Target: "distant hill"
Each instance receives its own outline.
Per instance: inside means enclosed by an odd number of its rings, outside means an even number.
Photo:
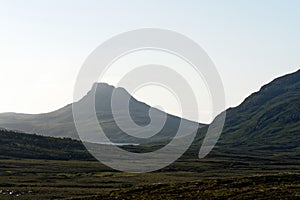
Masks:
[[[181,118],[167,114],[159,110],[152,108],[146,104],[136,100],[123,88],[116,88],[105,83],[99,83],[94,85],[90,92],[79,101],[74,103],[78,106],[83,108],[82,111],[84,112],[87,101],[94,97],[91,92],[95,90],[95,108],[99,122],[105,133],[113,143],[145,143],[151,141],[159,141],[171,139],[175,134],[180,123]],[[57,137],[64,137],[76,139],[79,139],[74,123],[72,111],[72,103],[62,108],[53,112],[41,114],[29,114],[7,113],[0,114],[0,127],[12,130],[16,130],[28,133],[35,133],[41,135]],[[129,108],[131,117],[139,126],[144,126],[150,123],[149,112],[150,108],[154,110],[153,118],[162,119],[166,114],[167,116],[167,120],[162,130],[156,135],[150,138],[150,140],[146,139],[133,137],[125,133],[119,128],[114,119],[111,108],[111,98],[114,91],[120,100],[118,101],[120,109],[127,109],[125,102],[125,99],[130,99]],[[86,132],[84,140],[91,142],[102,142],[101,138],[95,138],[94,134],[95,130],[93,125],[91,125],[90,115],[89,117],[87,113],[87,120],[80,122],[86,126]],[[143,135],[152,134],[153,130],[145,128],[140,134]],[[190,123],[202,126],[204,125],[185,120],[185,127],[188,131]]]

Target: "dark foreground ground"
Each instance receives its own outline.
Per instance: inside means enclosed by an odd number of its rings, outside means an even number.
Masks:
[[[125,199],[138,199],[142,200],[151,199],[155,200],[162,199],[168,199],[172,200],[177,199],[300,199],[300,174],[279,174],[275,175],[263,175],[248,177],[225,178],[219,179],[207,179],[183,183],[165,184],[157,184],[137,186],[129,189],[124,189],[111,192],[107,194],[89,198],[82,198],[86,200]]]
[[[226,155],[213,155],[201,160],[182,160],[175,163],[160,171],[151,173],[135,174],[114,171],[95,161],[68,161],[17,159],[0,159],[0,200],[13,199],[19,200],[26,199],[40,200],[49,199],[166,199],[246,199],[250,198],[271,199],[300,199],[300,167],[298,160],[289,160],[283,163],[282,160],[277,162],[268,159],[264,160],[260,160],[249,157],[226,157]]]

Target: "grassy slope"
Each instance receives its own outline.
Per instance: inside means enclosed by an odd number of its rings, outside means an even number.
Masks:
[[[260,91],[252,94],[240,105],[236,108],[232,108],[227,111],[226,123],[221,137],[220,144],[226,146],[254,147],[258,149],[263,148],[269,148],[270,150],[278,148],[288,148],[292,149],[300,146],[300,70],[297,72],[283,76],[262,87]]]
[[[80,141],[69,139],[64,139],[48,137],[41,136],[21,133],[11,131],[3,130],[3,128],[0,132],[0,158],[26,158],[39,159],[62,160],[93,160],[93,158],[86,150]]]

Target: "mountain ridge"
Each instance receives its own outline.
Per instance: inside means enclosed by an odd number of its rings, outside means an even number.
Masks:
[[[293,148],[297,152],[299,152],[296,147],[300,145],[298,141],[300,141],[300,70],[277,78],[265,85],[258,91],[251,94],[238,106],[227,110],[226,120],[219,144],[225,146],[237,146],[249,149],[257,149],[263,146],[263,148],[284,148],[292,150]]]
[[[275,160],[287,158],[296,159],[300,159],[300,73],[300,69],[298,71],[275,79],[262,87],[259,91],[255,92],[245,99],[245,101],[238,106],[227,110],[227,116],[223,131],[218,142],[214,148],[212,154],[218,153],[218,155],[227,155],[240,157],[242,155],[253,156],[253,159],[263,158],[266,157]],[[207,126],[198,129],[197,135],[193,144],[186,155],[196,157],[205,134]],[[136,152],[143,152],[151,149],[163,146],[158,140],[141,146],[141,148],[137,147],[128,148]],[[168,142],[169,138],[161,138]]]
[[[269,145],[270,147],[277,148],[285,145],[290,148],[295,148],[299,144],[295,141],[300,140],[299,135],[300,127],[299,123],[300,119],[300,70],[276,78],[260,88],[260,90],[249,95],[240,105],[226,110],[227,115],[223,131],[218,144],[226,146],[235,146],[242,145],[254,148],[261,145]],[[56,114],[51,116],[52,120],[56,120],[58,116],[64,116],[58,119],[65,122],[68,118],[69,125],[73,125],[73,131],[76,127],[72,123],[73,117],[71,111],[71,104],[68,105],[49,114]],[[146,103],[141,103],[141,110],[136,109],[135,117],[137,123],[142,125],[149,123],[148,112],[149,107]],[[161,137],[147,142],[158,142],[161,140],[169,141],[176,128],[177,123],[180,118],[173,115],[171,121],[164,131],[168,137]],[[101,115],[105,119],[101,125],[106,126],[108,130],[112,127],[114,127],[113,131],[120,132],[116,126],[111,120],[111,112]],[[200,130],[196,139],[198,143],[204,138],[204,129]],[[135,141],[127,137],[122,137],[122,140],[130,143]],[[110,99],[106,98],[105,105],[99,105],[105,108],[110,104]],[[59,131],[65,132],[70,130],[63,127],[58,126]],[[7,128],[3,124],[3,115],[0,115],[0,126]],[[45,118],[49,113],[36,115],[41,118]],[[110,137],[114,143],[120,143],[120,141]],[[98,98],[103,99],[102,93],[98,92]],[[133,103],[140,102],[132,98]],[[32,115],[20,115],[27,118]],[[44,123],[41,127],[47,131]],[[67,133],[61,137],[68,137]],[[114,87],[107,84],[108,87]],[[13,119],[18,116],[12,116]],[[15,127],[14,130],[20,130]],[[49,135],[53,137],[58,135]],[[124,92],[126,90],[120,89]],[[111,90],[108,92],[110,95]],[[238,141],[236,138],[238,135]],[[93,86],[98,86],[98,84]]]
[[[133,98],[124,88],[116,88],[106,83],[94,83],[90,91],[82,98],[74,103],[82,107],[83,113],[86,105],[90,99],[88,98],[93,98],[92,91],[95,90],[95,108],[97,116],[102,128],[111,136],[111,140],[115,143],[129,142],[134,143],[143,143],[147,140],[133,138],[122,131],[115,123],[111,108],[111,98],[113,91],[117,94],[120,99],[118,106],[127,109],[121,99],[129,99],[130,101],[129,108],[132,119],[140,126],[144,126],[150,123],[149,113],[150,109],[154,110],[156,119],[162,118],[167,114],[167,121],[161,132],[151,138],[152,141],[165,140],[171,139],[179,125],[181,119],[177,116],[171,115],[150,106]],[[74,123],[72,109],[73,104],[69,104],[59,109],[48,113],[34,114],[29,114],[7,113],[0,114],[0,125],[7,129],[15,130],[23,132],[40,134],[41,135],[59,137],[67,137],[75,139],[79,139]],[[89,115],[87,112],[87,118],[85,124],[87,124],[87,131],[85,140],[91,142],[95,142],[95,140],[99,140],[98,142],[102,142],[99,139],[92,137],[95,131],[94,126],[89,125]],[[198,126],[202,126],[204,125],[184,119],[182,120],[187,123],[194,123]],[[151,132],[151,129],[145,130],[142,134],[146,135]]]

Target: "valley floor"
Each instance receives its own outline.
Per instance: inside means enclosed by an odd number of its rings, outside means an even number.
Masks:
[[[114,171],[98,162],[94,161],[67,161],[45,160],[13,159],[0,159],[0,199],[15,199],[17,200],[28,199],[90,199],[182,199],[186,198],[193,199],[198,199],[217,198],[215,199],[230,198],[235,199],[256,197],[264,199],[273,199],[280,198],[287,199],[300,198],[300,172],[299,163],[288,165],[274,164],[266,165],[257,161],[255,165],[250,162],[234,160],[221,156],[219,157],[213,156],[202,160],[182,160],[175,163],[160,171],[151,173],[141,174],[132,174]]]
[[[124,189],[111,192],[108,194],[87,198],[79,198],[82,200],[107,200],[112,199],[129,200],[133,199],[146,200],[150,199],[153,200],[199,199],[272,199],[270,200],[279,199],[300,199],[300,174],[277,174],[275,175],[263,175],[247,177],[226,178],[216,179],[207,179],[183,183],[167,184],[157,184],[138,186],[128,189]]]

